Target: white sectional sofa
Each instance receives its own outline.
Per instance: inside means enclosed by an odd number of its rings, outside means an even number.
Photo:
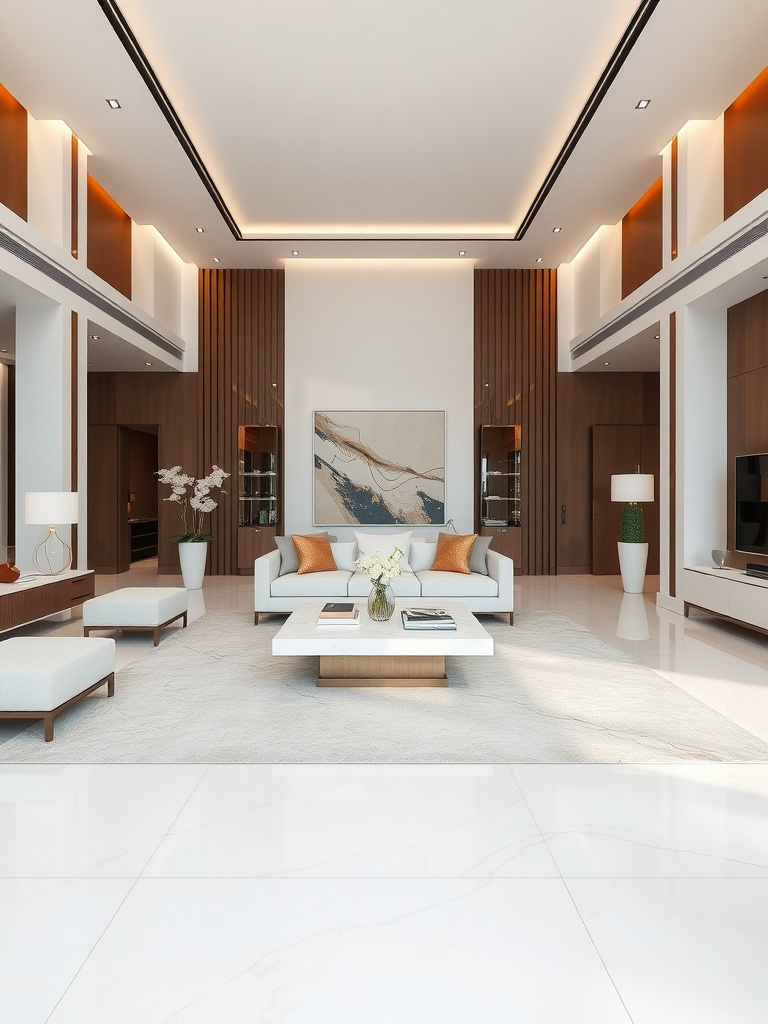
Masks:
[[[433,598],[437,600],[459,599],[474,613],[507,613],[512,625],[514,606],[514,567],[512,559],[488,549],[486,559],[488,574],[433,571],[428,568],[404,573],[392,580],[391,586],[396,597]],[[342,568],[332,572],[288,573],[280,576],[281,556],[277,549],[256,559],[254,566],[254,622],[258,625],[260,613],[290,613],[303,601],[339,598],[366,598],[372,586],[368,575]],[[414,565],[431,564],[422,556],[420,560],[414,559]],[[418,541],[411,548],[421,546]]]

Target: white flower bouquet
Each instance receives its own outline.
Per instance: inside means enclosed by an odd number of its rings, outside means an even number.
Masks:
[[[163,500],[180,504],[184,532],[170,539],[175,542],[203,542],[213,539],[211,534],[203,532],[203,516],[213,511],[219,505],[210,495],[212,488],[221,488],[223,481],[231,475],[215,465],[206,477],[196,479],[184,473],[180,466],[156,471],[161,483],[170,485],[172,489],[171,495]],[[187,487],[193,487],[192,495],[188,494]]]
[[[401,572],[400,560],[404,553],[396,546],[391,553],[385,557],[379,552],[361,555],[354,561],[358,569],[368,575],[374,586],[384,586],[390,582],[392,578],[400,576]]]

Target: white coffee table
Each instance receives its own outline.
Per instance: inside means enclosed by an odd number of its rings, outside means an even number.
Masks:
[[[395,613],[388,622],[376,622],[368,618],[365,600],[355,602],[361,613],[360,626],[326,628],[317,626],[317,620],[324,601],[304,602],[291,614],[272,641],[272,653],[276,656],[319,656],[320,664],[317,686],[354,687],[398,686],[402,687],[447,686],[445,656],[493,656],[493,639],[462,602],[404,598],[397,601]],[[406,607],[432,607],[440,605],[453,616],[457,626],[456,631],[405,631],[399,611]]]

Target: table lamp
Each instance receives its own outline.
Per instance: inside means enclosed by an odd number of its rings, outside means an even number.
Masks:
[[[25,523],[29,525],[49,525],[49,533],[34,549],[33,560],[38,571],[44,575],[57,575],[70,567],[72,560],[72,549],[56,532],[57,525],[78,523],[78,492],[26,492],[25,497]]]
[[[625,506],[623,514],[621,539],[618,543],[619,560],[624,591],[628,593],[642,593],[648,553],[648,543],[645,541],[643,515],[639,502],[650,502],[654,500],[654,478],[652,474],[642,474],[638,472],[633,474],[619,474],[611,476],[611,500],[624,502]]]

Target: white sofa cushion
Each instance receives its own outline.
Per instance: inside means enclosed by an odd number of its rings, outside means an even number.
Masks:
[[[406,573],[394,578],[390,582],[395,597],[406,597],[421,596],[421,587],[418,577],[413,573]],[[371,579],[365,574],[357,571],[349,580],[348,596],[353,597],[367,597],[372,588]]]
[[[384,535],[378,535],[355,532],[355,535],[359,549],[361,555],[379,553],[386,557],[390,555],[395,547],[399,548],[404,554],[400,561],[401,572],[413,572],[409,562],[409,555],[410,541],[412,530],[403,533]]]
[[[409,556],[409,562],[414,573],[424,571],[430,569],[434,561],[437,546],[436,542],[426,541],[412,541]]]
[[[470,597],[494,597],[498,595],[498,584],[494,578],[474,573],[468,574],[428,570],[419,573],[418,577],[421,583],[422,597],[453,597],[457,598]]]
[[[355,560],[358,552],[358,544],[354,541],[342,542],[331,543],[331,549],[336,565],[337,569],[354,573],[356,570]]]
[[[300,574],[292,573],[280,576],[271,582],[271,597],[332,597],[347,596],[348,592],[347,588],[351,573],[340,570],[333,572],[321,572]]]

